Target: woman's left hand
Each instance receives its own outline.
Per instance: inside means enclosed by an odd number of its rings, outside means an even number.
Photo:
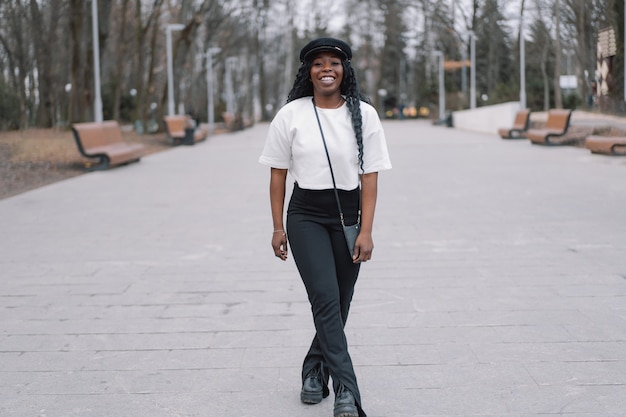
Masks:
[[[371,257],[374,246],[372,237],[370,233],[364,233],[362,230],[357,237],[355,244],[354,252],[352,258],[354,263],[365,262],[371,259]]]
[[[277,230],[273,235],[271,244],[275,254],[275,256],[284,261],[287,259],[288,252],[287,243],[287,237],[283,230]]]

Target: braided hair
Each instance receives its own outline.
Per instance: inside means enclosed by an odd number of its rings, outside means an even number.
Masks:
[[[360,105],[360,100],[370,104],[370,100],[360,92],[355,72],[349,60],[342,59],[343,73],[343,78],[340,87],[340,92],[344,97],[351,116],[351,120],[358,148],[359,165],[362,173],[364,171],[363,166],[363,140],[362,117]],[[313,85],[310,79],[310,73],[312,66],[312,61],[305,61],[301,65],[296,76],[293,86],[288,95],[287,103],[303,97],[313,96]]]

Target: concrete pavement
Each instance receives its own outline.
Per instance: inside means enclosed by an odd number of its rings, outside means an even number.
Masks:
[[[313,407],[299,404],[300,365],[314,331],[308,303],[291,257],[285,264],[274,258],[269,244],[272,230],[268,198],[268,169],[256,163],[268,125],[262,124],[242,132],[218,136],[193,147],[180,147],[144,158],[140,163],[85,175],[0,201],[0,417],[75,417],[228,417],[332,416],[332,397]],[[626,159],[593,155],[581,148],[532,146],[526,141],[503,141],[495,136],[433,126],[423,121],[384,122],[394,169],[381,174],[373,260],[364,265],[346,330],[368,417],[487,416],[514,417],[624,417],[626,411]]]

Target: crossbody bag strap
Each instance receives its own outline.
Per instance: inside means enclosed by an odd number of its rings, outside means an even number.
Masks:
[[[344,216],[339,197],[336,185],[334,174],[330,157],[325,139],[325,137],[321,123],[318,113],[314,98],[313,97],[312,101],[315,114],[323,142],[325,151],[327,158],[332,179],[334,191],[339,212],[340,216],[341,225],[345,226],[344,220]],[[360,209],[359,209],[357,222],[360,223]],[[359,206],[360,204],[360,197],[359,199]]]

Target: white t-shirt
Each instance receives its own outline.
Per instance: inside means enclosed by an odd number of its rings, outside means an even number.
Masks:
[[[313,107],[312,97],[304,97],[288,103],[279,110],[271,123],[264,148],[259,160],[261,164],[280,169],[287,169],[301,188],[317,190],[334,188],[320,131]],[[345,190],[356,189],[359,183],[358,147],[348,108],[345,103],[337,109],[329,109],[317,108],[333,168],[337,188]],[[376,111],[371,105],[361,101],[360,105],[363,123],[363,174],[392,169],[383,129]]]

